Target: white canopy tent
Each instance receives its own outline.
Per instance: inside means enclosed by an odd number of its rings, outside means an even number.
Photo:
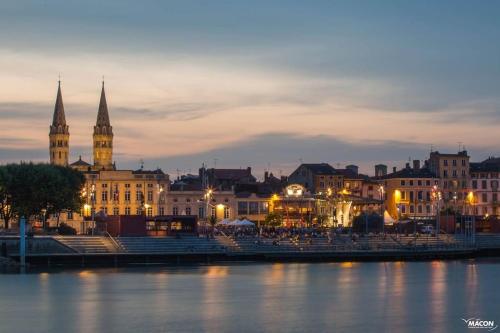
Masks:
[[[216,224],[219,225],[229,225],[231,222],[232,221],[228,219],[224,219],[220,221]]]
[[[384,224],[386,225],[390,225],[394,224],[395,220],[391,217],[387,210],[384,213]]]
[[[252,222],[246,219],[242,220],[236,219],[228,224],[228,225],[233,226],[254,226],[256,225]]]

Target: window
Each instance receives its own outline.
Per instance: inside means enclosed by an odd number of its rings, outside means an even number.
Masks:
[[[418,186],[422,186],[422,180],[418,180],[417,182]]]
[[[423,201],[423,191],[418,191],[417,195],[417,199],[421,201],[422,199]]]
[[[481,184],[481,188],[483,189],[487,189],[487,181],[486,180],[482,180]]]
[[[268,202],[259,202],[259,213],[262,214],[267,214],[269,209],[269,205]]]
[[[172,215],[179,215],[178,207],[174,206],[172,209]]]
[[[431,206],[430,205],[426,205],[426,212],[427,214],[431,214]]]
[[[422,214],[423,210],[422,205],[418,205],[417,208],[417,213]]]
[[[148,191],[147,197],[148,201],[148,202],[152,202],[153,200],[153,191]]]
[[[491,184],[491,187],[493,191],[497,191],[499,186],[498,187],[499,183],[498,180],[492,180],[490,186]]]
[[[258,214],[258,202],[249,202],[249,214],[253,215]]]
[[[131,212],[130,207],[125,207],[125,215],[131,215]]]
[[[189,202],[187,203],[191,202],[191,199],[190,198],[186,198],[186,202]]]
[[[119,207],[114,207],[113,210],[113,215],[119,215]]]
[[[148,183],[147,186],[149,188],[153,188],[153,184],[152,183]]]
[[[191,215],[191,207],[186,207],[185,210],[185,214],[187,215]]]
[[[125,183],[125,188],[130,188],[130,184],[128,182],[126,185]]]
[[[401,180],[401,183],[400,181],[401,186],[405,186],[405,180]]]
[[[413,186],[414,185],[414,181],[412,180],[409,181],[409,186]]]
[[[414,191],[410,191],[409,194],[410,196],[409,200],[413,202],[414,200]]]
[[[403,205],[401,207],[401,213],[404,214],[406,213],[406,207],[407,206]]]
[[[452,172],[452,176],[455,177],[457,177],[457,170],[453,170]]]
[[[472,183],[472,187],[473,189],[477,189],[477,180],[473,180]]]
[[[426,193],[426,201],[430,201],[431,199],[431,192],[429,191],[424,192]]]
[[[211,215],[212,217],[216,217],[216,211],[215,207],[211,207]]]
[[[204,218],[205,216],[205,212],[204,207],[199,207],[198,210],[198,217],[200,218]]]
[[[142,201],[143,197],[142,191],[138,190],[136,192],[136,201]]]
[[[492,201],[496,203],[498,200],[498,195],[497,193],[493,193],[492,196]]]
[[[410,214],[413,214],[415,212],[415,208],[414,205],[410,205]]]
[[[443,177],[446,178],[448,177],[448,171],[447,170],[443,170]]]
[[[443,160],[443,164],[444,166],[448,166],[448,160]]]
[[[153,216],[153,209],[152,207],[148,207],[147,210],[147,216]]]
[[[431,181],[430,180],[426,180],[426,186],[430,186],[431,185]]]
[[[125,201],[128,202],[130,201],[130,190],[126,190],[125,193]]]
[[[137,207],[136,210],[136,215],[142,215],[142,211],[141,207]]]
[[[456,160],[452,160],[452,164],[453,166],[457,166],[457,161]]]
[[[461,162],[462,166],[466,166],[466,160],[462,159]]]
[[[487,198],[487,193],[482,193],[482,202],[485,203],[488,201]]]
[[[229,207],[225,206],[224,209],[224,218],[227,219],[229,218],[229,211],[230,213]]]
[[[108,198],[108,193],[107,191],[103,191],[101,196],[102,198],[102,202],[107,202]]]
[[[325,187],[324,183],[325,184],[324,182],[320,182],[319,185],[320,189],[324,189]]]
[[[164,214],[164,207],[160,207],[159,210],[159,215],[163,216]]]
[[[142,184],[138,183],[137,185],[136,183],[136,188],[142,188]]]
[[[72,211],[68,211],[67,214],[67,219],[69,220],[73,220],[73,213]]]
[[[240,201],[239,203],[238,201],[238,215],[247,215],[248,213],[248,202],[244,201]]]

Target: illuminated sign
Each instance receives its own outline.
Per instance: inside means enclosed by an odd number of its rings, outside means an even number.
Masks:
[[[303,196],[305,190],[303,186],[298,184],[292,184],[286,187],[286,195],[288,196],[292,196],[296,197]]]

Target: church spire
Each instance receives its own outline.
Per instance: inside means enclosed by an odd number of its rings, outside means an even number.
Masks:
[[[113,136],[112,127],[110,123],[109,116],[104,87],[104,80],[103,80],[96,124],[94,127],[93,139],[94,143],[93,147],[94,167],[97,170],[112,170],[113,168],[112,158],[113,146]]]
[[[69,127],[66,123],[64,108],[61,90],[61,83],[59,79],[58,84],[58,88],[52,123],[49,128],[49,144],[50,164],[66,166],[68,165],[69,149]]]
[[[67,129],[64,107],[62,98],[61,87],[61,82],[59,79],[58,84],[58,88],[55,106],[54,109],[53,120],[51,128],[51,132],[54,131],[63,133],[68,130]]]
[[[102,87],[99,105],[97,119],[96,126],[100,127],[105,126],[111,127],[110,126],[109,114],[108,112],[107,103],[105,93],[104,85],[104,81],[102,81]]]

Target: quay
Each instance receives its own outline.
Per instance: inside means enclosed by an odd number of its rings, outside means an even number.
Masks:
[[[95,266],[114,267],[130,265],[189,264],[207,264],[225,262],[250,262],[254,261],[281,262],[329,262],[352,261],[390,261],[452,259],[462,259],[489,256],[500,256],[500,234],[477,234],[475,245],[466,243],[460,236],[445,235],[439,238],[422,236],[421,237],[388,235],[384,237],[376,236],[365,236],[353,243],[348,236],[339,237],[333,241],[319,237],[310,242],[300,242],[289,240],[281,240],[278,245],[274,239],[260,239],[256,237],[248,237],[235,239],[225,236],[217,236],[210,238],[193,236],[173,237],[121,237],[99,236],[36,236],[28,239],[26,261],[30,266],[41,267],[90,267]],[[5,256],[15,261],[19,261],[19,236],[1,236],[0,241]]]

